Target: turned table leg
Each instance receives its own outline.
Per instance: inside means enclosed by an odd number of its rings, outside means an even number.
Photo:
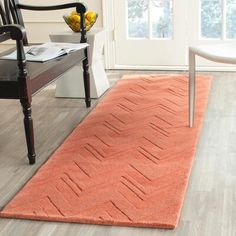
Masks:
[[[34,164],[35,162],[35,156],[36,158],[34,143],[34,137],[33,126],[33,122],[31,114],[32,113],[31,109],[31,105],[28,101],[22,100],[21,99],[22,110],[23,108],[24,120],[24,124],[26,140],[27,143],[28,153],[29,164]]]
[[[82,63],[83,63],[83,77],[84,83],[85,97],[86,107],[90,107],[91,105],[90,88],[90,80],[89,67],[87,55],[87,49],[85,49],[85,53],[86,59],[84,59]]]

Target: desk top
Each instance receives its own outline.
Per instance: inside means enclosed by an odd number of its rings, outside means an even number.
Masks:
[[[105,42],[105,30],[102,28],[92,28],[87,34],[87,43],[90,45],[88,49],[88,55],[90,66],[93,62],[94,63],[102,58],[104,44]],[[65,30],[67,31],[55,32],[50,34],[49,36],[51,41],[54,42],[61,42],[76,43],[80,43],[80,33],[74,32],[71,30]]]
[[[80,32],[74,32],[71,30],[65,30],[67,31],[54,32],[49,34],[51,41],[56,42],[65,42],[76,43],[80,42]],[[95,36],[96,37],[101,34],[102,35],[104,35],[105,32],[103,28],[93,28],[89,31],[88,31],[86,35],[87,35],[88,40],[92,40]]]

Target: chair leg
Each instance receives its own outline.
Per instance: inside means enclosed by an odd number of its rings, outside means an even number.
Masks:
[[[189,127],[193,127],[194,123],[195,104],[195,79],[196,81],[195,75],[196,77],[195,68],[196,64],[195,59],[195,54],[190,48],[189,50]]]
[[[34,140],[33,123],[32,117],[31,114],[31,105],[28,101],[24,100],[21,100],[21,104],[23,109],[24,119],[24,124],[26,140],[27,143],[28,153],[29,164],[34,164],[35,162],[36,155],[35,153]]]
[[[86,59],[84,59],[82,63],[83,65],[83,75],[84,85],[85,95],[85,99],[86,107],[90,107],[91,106],[90,89],[90,81],[89,66],[87,56],[87,49],[85,49],[85,53]]]

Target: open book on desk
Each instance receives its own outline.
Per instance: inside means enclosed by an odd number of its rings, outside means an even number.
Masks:
[[[89,46],[87,43],[74,44],[72,43],[53,43],[50,42],[39,45],[24,46],[24,50],[26,58],[27,61],[31,61],[44,62],[61,56],[70,53],[74,51],[83,49]],[[7,55],[1,57],[0,59],[3,59],[16,60],[16,51],[13,52]]]

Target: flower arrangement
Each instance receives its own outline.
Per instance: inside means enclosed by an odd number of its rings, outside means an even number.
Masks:
[[[79,14],[75,11],[73,11],[69,14],[71,15],[64,15],[63,18],[69,27],[75,32],[80,32],[81,30],[80,23],[81,21],[80,14]],[[86,31],[89,31],[92,27],[96,21],[98,16],[99,15],[95,12],[91,11],[87,11],[85,14],[85,19]]]

